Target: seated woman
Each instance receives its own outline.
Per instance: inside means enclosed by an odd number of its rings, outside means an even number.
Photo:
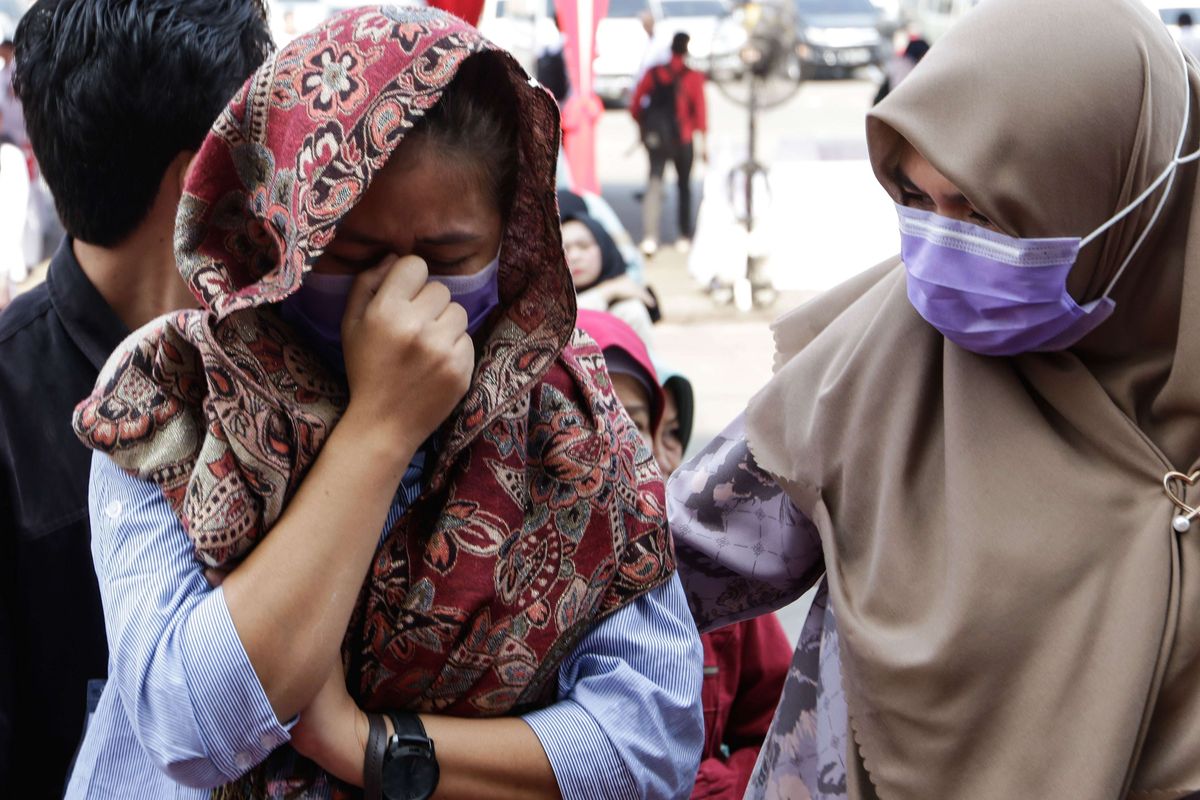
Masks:
[[[639,284],[645,284],[645,265],[643,256],[637,244],[630,235],[612,207],[600,194],[590,193],[577,194],[568,189],[559,188],[557,192],[560,220],[586,215],[597,221],[613,241],[625,264],[625,274]]]
[[[692,794],[693,800],[735,800],[743,796],[778,703],[791,658],[791,647],[780,623],[772,613],[716,629],[701,636],[704,652],[704,683],[702,697],[705,722],[704,752]],[[610,314],[585,310],[579,313],[578,326],[594,339],[604,354],[615,392],[668,478],[679,465],[691,433],[693,391],[687,379],[676,373],[662,381],[646,348],[629,326]]]
[[[582,215],[564,217],[562,224],[562,238],[567,261],[578,297],[578,308],[611,313],[629,324],[643,341],[652,342],[653,324],[661,318],[657,299],[651,290],[635,281],[626,274],[626,264],[612,239],[600,224],[590,217]]]
[[[667,365],[661,359],[655,359],[653,365],[664,392],[665,402],[663,420],[655,448],[656,459],[665,477],[670,477],[682,464],[691,440],[695,417],[695,393],[692,383],[686,376]]]
[[[452,15],[425,9],[360,8],[340,14],[279,52],[250,79],[215,125],[189,172],[175,237],[179,264],[204,309],[171,314],[139,330],[118,350],[76,416],[76,431],[95,450],[92,485],[93,548],[111,647],[110,677],[73,772],[67,797],[209,797],[342,797],[352,784],[372,798],[613,796],[674,797],[690,788],[702,741],[700,645],[673,568],[659,474],[610,390],[599,351],[575,329],[573,291],[558,237],[553,188],[557,119],[551,98],[529,85],[518,64]]]
[[[987,0],[962,19],[867,117],[868,144],[875,175],[897,206],[902,256],[871,269],[776,322],[777,372],[740,418],[675,476],[669,487],[670,516],[685,586],[702,629],[753,616],[794,600],[824,575],[747,798],[1186,798],[1200,793],[1200,515],[1195,484],[1200,481],[1200,243],[1196,228],[1200,69],[1142,3],[1083,0]]]

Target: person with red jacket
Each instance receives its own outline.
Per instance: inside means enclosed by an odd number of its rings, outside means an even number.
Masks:
[[[733,800],[744,795],[781,694],[791,660],[792,646],[776,616],[770,614],[721,628],[701,636],[704,654],[702,698],[705,732],[702,759],[691,796],[692,800]],[[661,380],[644,343],[628,325],[609,313],[580,309],[576,324],[594,339],[604,355],[615,394],[622,403],[667,478],[679,467],[690,438],[695,398],[689,381],[675,373],[664,373]]]
[[[672,37],[670,62],[649,69],[639,82],[632,97],[630,110],[640,129],[641,138],[649,156],[649,179],[643,202],[643,251],[650,256],[657,250],[662,200],[662,186],[666,163],[674,164],[679,184],[679,238],[676,246],[684,251],[689,247],[692,233],[690,176],[696,153],[694,142],[695,134],[701,134],[699,153],[701,160],[707,160],[706,138],[707,116],[703,74],[687,67],[684,61],[690,41],[688,34],[681,32]]]

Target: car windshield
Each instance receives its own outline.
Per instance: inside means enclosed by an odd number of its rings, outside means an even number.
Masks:
[[[1176,7],[1172,8],[1163,8],[1159,10],[1160,15],[1164,23],[1169,24],[1178,24],[1179,15],[1186,12],[1190,15],[1194,23],[1200,23],[1200,8],[1188,7]]]
[[[510,4],[508,0],[497,0],[495,15],[498,17],[505,17],[513,13],[522,14],[532,14],[535,7],[536,3],[529,0],[517,0],[517,2]],[[545,0],[543,14],[547,17],[553,17],[555,12],[553,0]]]
[[[635,17],[644,11],[648,10],[648,4],[647,0],[612,0],[609,5],[608,17]]]
[[[725,15],[725,6],[718,0],[668,0],[661,4],[663,18],[694,17],[719,17]]]
[[[813,14],[872,14],[877,13],[877,8],[868,0],[796,0],[796,9],[802,13]]]

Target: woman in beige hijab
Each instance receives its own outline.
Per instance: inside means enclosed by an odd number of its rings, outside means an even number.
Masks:
[[[1011,798],[1184,798],[1200,791],[1200,529],[1196,522],[1200,471],[1200,249],[1195,152],[1200,145],[1200,72],[1154,16],[1135,0],[986,0],[933,48],[922,64],[868,119],[869,150],[878,179],[900,207],[905,259],[886,262],[777,322],[777,375],[721,437],[677,475],[670,488],[671,518],[686,588],[702,631],[786,605],[824,576],[748,796],[927,800]]]

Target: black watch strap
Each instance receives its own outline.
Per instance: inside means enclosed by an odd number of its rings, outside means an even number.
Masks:
[[[364,763],[363,781],[364,795],[365,800],[382,800],[382,772],[384,756],[388,742],[388,738],[384,719],[380,714],[368,713],[369,732]]]
[[[393,724],[394,735],[428,740],[424,727],[417,714],[400,712],[390,710],[386,712]],[[430,740],[430,747],[432,750],[432,741]]]
[[[436,791],[440,775],[433,741],[429,738],[419,717],[413,712],[386,711],[393,724],[394,732],[388,743],[387,754],[385,758],[385,771],[390,770],[390,763],[393,758],[400,759],[407,765],[404,773],[406,784],[398,798],[385,794],[384,800],[428,800]],[[384,793],[396,791],[397,787],[390,784],[392,774],[388,773],[384,783]]]

